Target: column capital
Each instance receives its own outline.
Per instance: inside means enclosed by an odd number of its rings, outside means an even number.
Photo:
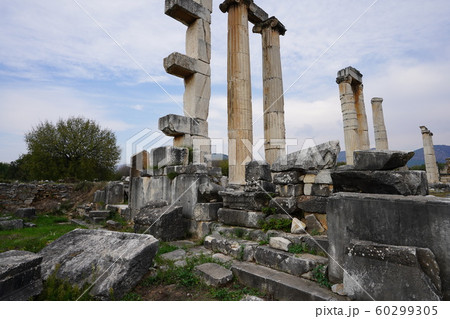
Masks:
[[[341,82],[348,81],[349,76],[350,77],[352,81],[356,81],[362,84],[362,79],[363,75],[357,69],[350,66],[346,68],[339,71],[338,70],[336,82],[340,85]]]
[[[428,135],[433,136],[433,133],[425,126],[420,126],[420,127],[422,134],[430,134]]]
[[[244,5],[250,6],[251,3],[253,3],[253,0],[225,0],[224,2],[219,5],[220,10],[224,13],[228,12],[230,6],[237,4],[246,4]]]
[[[253,28],[253,32],[256,33],[262,33],[262,30],[266,28],[271,28],[279,32],[279,34],[284,36],[286,32],[287,31],[285,27],[275,16],[272,17],[260,23],[255,24]]]
[[[383,98],[377,97],[375,97],[371,99],[371,103],[382,103],[384,101]]]

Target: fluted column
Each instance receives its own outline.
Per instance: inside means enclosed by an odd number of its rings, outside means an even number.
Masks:
[[[432,138],[433,134],[426,126],[421,126],[422,138],[423,138],[424,152],[426,171],[427,175],[428,183],[432,184],[435,183],[439,183],[439,172],[438,167],[436,162],[436,158],[434,148],[433,140]]]
[[[219,8],[224,12],[228,12],[228,67],[227,71],[228,83],[228,128],[229,150],[229,184],[241,185],[245,184],[245,164],[252,160],[252,147],[253,143],[252,122],[252,108],[249,37],[248,22],[248,6],[251,1],[239,0],[230,1],[226,0]]]
[[[256,25],[253,29],[253,33],[260,33],[262,37],[263,73],[263,94],[264,127],[265,149],[265,158],[268,163],[272,164],[281,156],[286,155],[285,144],[285,129],[284,106],[284,97],[280,45],[280,35],[284,35],[286,30],[282,23],[274,17]]]
[[[346,156],[346,161],[348,165],[353,165],[353,154],[355,150],[366,150],[370,149],[370,144],[369,140],[367,119],[364,101],[362,78],[362,74],[357,70],[351,67],[339,71],[336,81],[339,86],[341,106],[343,116],[344,132]]]
[[[383,108],[382,103],[384,99],[375,97],[371,100],[373,116],[373,120],[375,140],[377,150],[389,150],[387,133],[384,119]]]

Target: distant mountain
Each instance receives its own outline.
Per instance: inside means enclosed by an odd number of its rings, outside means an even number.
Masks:
[[[437,162],[441,163],[445,163],[447,158],[450,158],[450,146],[446,145],[436,145],[434,146],[436,157]],[[424,157],[424,153],[423,148],[414,151],[415,154],[413,158],[409,161],[407,165],[410,167],[412,166],[421,165],[425,163]],[[342,151],[338,156],[338,162],[345,162],[346,160],[346,155],[345,151]]]
[[[213,153],[211,156],[211,159],[214,161],[228,160],[228,155],[224,154],[217,153]]]

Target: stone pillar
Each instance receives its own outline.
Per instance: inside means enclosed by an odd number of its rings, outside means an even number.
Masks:
[[[446,158],[446,165],[447,171],[446,169],[446,174],[450,175],[450,158]]]
[[[231,1],[227,0],[219,6],[222,12],[228,12],[228,59],[227,63],[228,67],[227,75],[228,79],[228,122],[229,158],[229,183],[236,185],[245,185],[245,164],[252,160],[252,147],[253,143],[252,120],[251,83],[248,19],[248,4],[253,1],[237,0]]]
[[[346,161],[348,165],[353,165],[353,152],[356,150],[366,150],[370,149],[370,144],[369,140],[367,119],[364,101],[362,78],[362,74],[351,66],[338,72],[336,81],[339,85],[340,97],[343,116],[346,156]]]
[[[263,99],[265,151],[265,158],[267,163],[272,164],[280,157],[286,155],[285,144],[285,130],[284,107],[284,94],[282,76],[281,56],[280,47],[280,35],[284,35],[286,30],[283,24],[277,18],[273,17],[263,22],[256,24],[253,29],[253,33],[259,33],[262,35],[263,65],[263,90],[264,94]]]
[[[186,34],[186,55],[177,52],[173,53],[164,59],[164,66],[167,73],[180,77],[184,79],[185,89],[183,101],[183,109],[185,118],[184,122],[189,122],[188,119],[192,119],[192,131],[185,131],[181,134],[172,131],[168,134],[165,126],[161,127],[161,119],[160,122],[160,129],[168,135],[174,137],[174,146],[194,148],[194,146],[201,147],[198,149],[194,149],[194,153],[199,153],[201,149],[201,156],[197,156],[195,162],[203,163],[206,160],[203,158],[211,153],[211,145],[207,130],[202,130],[202,134],[198,134],[199,131],[198,126],[204,126],[209,114],[209,107],[211,92],[211,73],[210,69],[211,51],[211,25],[212,0],[165,0],[165,13],[184,24],[188,27]],[[168,124],[173,127],[178,125],[179,121]]]
[[[387,132],[386,130],[382,105],[383,99],[376,97],[371,100],[373,116],[374,130],[375,139],[376,145],[376,150],[388,150],[389,148],[388,143]]]
[[[428,183],[432,184],[439,183],[439,172],[437,164],[436,159],[434,148],[433,139],[432,138],[433,134],[428,128],[424,126],[420,126],[422,134],[424,149],[425,164],[426,168]]]

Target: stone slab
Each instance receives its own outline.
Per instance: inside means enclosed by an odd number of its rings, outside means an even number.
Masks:
[[[150,234],[163,241],[170,241],[184,239],[187,233],[188,227],[187,221],[183,216],[183,208],[180,206],[167,206],[156,208],[149,206],[142,207],[134,220],[134,228],[135,232],[140,233]]]
[[[450,244],[450,235],[448,231],[450,227],[450,201],[436,198],[419,196],[407,197],[396,195],[388,195],[345,193],[338,193],[329,198],[327,211],[329,247],[328,251],[333,260],[330,259],[329,273],[330,279],[334,282],[342,282],[343,276],[342,270],[338,265],[344,265],[345,250],[350,244],[352,240],[363,240],[388,245],[428,248],[435,254],[440,270],[444,300],[450,300],[450,256],[447,248]]]
[[[428,195],[428,184],[426,176],[426,172],[420,171],[357,171],[353,170],[343,171],[335,170],[331,175],[333,180],[334,192],[357,192],[378,194],[407,195]]]
[[[371,242],[354,241],[347,249],[344,278],[344,291],[350,298],[360,301],[370,301],[374,299],[378,301],[441,301],[441,283],[439,275],[439,267],[436,262],[434,254],[428,248],[422,248],[403,246],[384,245]]]
[[[251,263],[239,262],[234,262],[231,270],[240,283],[267,293],[277,300],[292,301],[336,301],[347,300],[346,298],[333,294],[330,290],[321,287],[315,283],[305,279],[300,278],[296,276]]]
[[[204,74],[205,75],[210,76],[210,65],[207,63],[199,60],[177,52],[174,52],[164,59],[163,64],[166,72],[172,75],[183,78],[187,78],[191,76],[196,73]]]
[[[34,207],[30,207],[28,208],[19,208],[14,214],[15,217],[20,218],[35,218],[36,216],[36,210]]]
[[[38,295],[42,290],[41,270],[40,265],[42,261],[42,257],[34,253],[23,251],[11,250],[0,254],[0,301],[27,301],[32,297]]]
[[[156,169],[165,168],[163,167],[169,166],[188,165],[189,157],[189,152],[187,148],[183,148],[168,146],[164,146],[166,147],[162,147],[156,148],[151,150],[150,157],[150,164],[151,168]]]
[[[303,211],[305,212],[314,213],[326,213],[328,199],[327,197],[313,196],[301,196],[297,198],[297,207]]]
[[[269,244],[271,248],[288,252],[290,247],[292,246],[292,242],[289,240],[285,238],[281,237],[271,237],[269,240]]]
[[[271,199],[266,192],[254,192],[232,191],[227,191],[218,192],[221,197],[222,195],[224,207],[234,209],[250,210],[261,211],[263,207],[268,207]]]
[[[177,250],[160,255],[160,257],[162,260],[173,261],[177,261],[185,258],[186,256],[186,251],[183,249],[179,249]]]
[[[324,265],[328,263],[328,259],[323,257],[307,254],[296,255],[288,252],[285,252],[265,246],[261,246],[256,249],[255,256],[255,260],[257,263],[267,267],[285,272],[297,276],[299,276],[312,270],[319,265]]]
[[[22,229],[23,227],[23,220],[19,219],[14,219],[16,220],[6,220],[0,221],[0,231],[3,230],[11,230]]]
[[[244,190],[246,192],[261,192],[261,191],[269,193],[275,193],[276,191],[276,185],[270,182],[259,180],[257,181],[250,181],[245,183]]]
[[[371,171],[378,170],[391,170],[405,166],[408,162],[414,155],[414,152],[389,151],[371,150],[364,151],[356,151],[353,153],[355,170],[367,170]]]
[[[296,197],[276,197],[272,199],[271,200],[269,206],[270,207],[276,209],[276,213],[279,214],[284,214],[288,216],[295,213],[295,212],[299,211],[298,207],[297,206],[297,201]]]
[[[283,172],[275,173],[273,175],[273,183],[281,185],[295,184],[299,184],[300,182],[300,173],[297,171],[285,171],[287,172]]]
[[[194,272],[201,277],[204,282],[208,285],[213,286],[222,286],[230,282],[233,278],[233,273],[229,270],[215,263],[208,263],[199,265],[194,268]]]
[[[150,267],[158,249],[158,242],[153,236],[127,233],[123,233],[100,230],[91,230],[77,229],[64,235],[47,246],[39,253],[43,258],[42,265],[42,279],[46,279],[53,273],[59,278],[81,287],[86,283],[95,283],[89,293],[99,299],[108,301],[113,294],[116,299],[120,299],[136,285],[148,271]]]
[[[276,191],[281,195],[279,196],[286,197],[297,197],[303,195],[304,191],[304,185],[302,184],[288,184],[286,185],[277,185]]]
[[[336,167],[337,157],[340,151],[340,146],[338,141],[331,141],[316,146],[292,153],[278,159],[272,166],[272,171],[279,172],[293,170],[303,171],[304,172],[310,170],[319,170],[332,168]]]
[[[259,228],[259,223],[264,220],[265,214],[261,212],[257,212],[240,210],[223,208],[219,209],[217,214],[218,216],[218,221],[226,225],[247,227],[252,228]]]
[[[217,221],[217,214],[219,209],[224,207],[222,203],[199,203],[195,205],[194,210],[194,219],[197,221]]]

